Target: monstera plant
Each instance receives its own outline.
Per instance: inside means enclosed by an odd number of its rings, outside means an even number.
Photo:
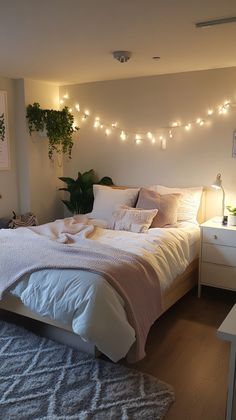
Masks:
[[[74,118],[67,107],[65,107],[61,110],[45,109],[40,108],[40,103],[35,103],[27,106],[27,110],[26,117],[28,121],[29,130],[30,136],[33,131],[41,132],[45,132],[45,134],[48,138],[49,144],[48,155],[51,160],[53,156],[53,152],[66,154],[70,159],[73,145],[73,141],[72,137],[73,133],[80,129],[74,124]]]
[[[81,214],[88,213],[92,211],[94,198],[93,193],[93,184],[109,185],[113,185],[113,182],[111,178],[106,176],[98,181],[96,177],[95,173],[93,169],[83,173],[78,172],[77,180],[69,177],[60,177],[59,179],[65,183],[67,187],[65,188],[60,188],[60,190],[65,191],[69,193],[69,200],[61,200],[72,214]]]

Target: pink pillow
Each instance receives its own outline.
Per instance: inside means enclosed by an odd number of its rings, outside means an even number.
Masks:
[[[146,233],[152,223],[152,222],[158,211],[158,209],[146,210],[128,207],[126,206],[121,206],[117,211],[113,212],[113,219],[111,223],[110,228],[116,230],[124,230],[133,232],[138,233]]]
[[[161,195],[154,191],[145,188],[141,188],[140,191],[136,207],[144,209],[158,209],[158,213],[154,218],[151,227],[163,227],[167,225],[173,225],[177,223],[177,211],[179,199],[181,196],[181,194],[171,194]]]

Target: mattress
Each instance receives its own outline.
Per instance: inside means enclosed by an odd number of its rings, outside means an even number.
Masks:
[[[71,326],[73,331],[78,334],[84,340],[92,343],[112,360],[117,361],[125,356],[135,341],[135,332],[128,322],[122,298],[108,283],[104,278],[97,274],[80,270],[64,269],[65,270],[46,269],[25,276],[16,286],[11,289],[11,294],[20,298],[23,304],[34,312],[58,321],[62,324]],[[93,239],[105,244],[109,244],[123,250],[127,250],[143,257],[153,265],[159,277],[162,295],[168,290],[176,277],[184,272],[187,267],[198,255],[199,241],[199,227],[191,224],[183,224],[177,227],[161,229],[157,228],[149,229],[148,233],[142,234],[104,229],[97,222],[97,227],[93,235]]]

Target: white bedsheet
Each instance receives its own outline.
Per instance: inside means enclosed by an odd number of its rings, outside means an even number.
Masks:
[[[42,270],[25,277],[10,292],[19,297],[24,304],[33,311],[43,316],[47,316],[72,327],[73,331],[78,334],[85,340],[94,343],[98,349],[108,356],[112,361],[117,361],[126,355],[135,340],[135,333],[127,320],[123,300],[111,286],[99,275],[79,270]],[[110,230],[97,227],[90,238],[106,244],[140,255],[152,264],[159,276],[162,293],[167,290],[176,276],[184,272],[189,263],[196,257],[199,241],[199,229],[196,225],[186,224],[178,228],[161,228],[149,229],[148,233],[144,234]]]

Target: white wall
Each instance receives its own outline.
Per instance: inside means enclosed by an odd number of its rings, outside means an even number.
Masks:
[[[63,216],[63,206],[60,200],[60,194],[58,189],[62,185],[58,179],[63,173],[63,164],[56,159],[55,162],[50,162],[48,156],[48,142],[46,138],[41,138],[37,133],[30,137],[26,117],[26,106],[30,103],[39,102],[42,108],[52,108],[57,109],[59,104],[59,88],[54,85],[31,80],[15,80],[0,78],[0,89],[6,90],[8,95],[8,100],[9,128],[11,160],[11,169],[6,171],[0,171],[0,193],[3,197],[0,201],[0,217],[6,216],[7,217],[11,216],[11,210],[22,213],[29,211],[33,211],[37,216],[40,222],[43,223]]]
[[[16,134],[14,121],[15,113],[15,90],[14,81],[11,79],[0,77],[0,90],[4,90],[7,91],[8,115],[9,134],[10,152],[10,162],[11,160],[10,170],[0,170],[0,194],[2,195],[2,199],[0,201],[0,217],[7,217],[11,216],[11,211],[13,210],[18,211],[18,199],[17,176],[16,166],[15,143],[15,134]]]
[[[63,206],[60,200],[60,194],[58,190],[62,183],[57,178],[63,174],[63,161],[56,156],[52,163],[48,157],[48,142],[47,138],[40,137],[39,133],[33,133],[33,135],[29,136],[27,123],[26,125],[27,137],[27,148],[29,172],[29,182],[30,208],[37,216],[40,222],[43,223],[63,216]],[[25,102],[25,106],[39,101],[41,108],[58,109],[59,103],[59,90],[58,86],[48,83],[25,79],[24,82]]]
[[[212,122],[203,127],[194,127],[189,133],[183,129],[177,129],[173,139],[168,140],[166,151],[161,150],[159,145],[154,145],[147,143],[136,146],[131,138],[122,144],[118,135],[105,136],[100,130],[94,130],[92,118],[81,124],[81,129],[76,139],[71,161],[65,160],[64,165],[64,176],[75,176],[78,170],[82,171],[92,168],[96,170],[99,176],[107,175],[111,176],[116,184],[125,185],[147,185],[157,183],[172,186],[196,186],[201,185],[210,186],[218,171],[222,173],[224,184],[227,191],[226,200],[236,199],[234,195],[236,184],[236,160],[231,157],[233,131],[236,127],[236,108],[227,115],[213,115]],[[155,133],[158,127],[167,125],[176,120],[184,121],[193,120],[199,117],[206,118],[206,111],[209,107],[219,105],[226,99],[236,100],[236,68],[211,70],[159,76],[64,86],[60,88],[60,97],[65,93],[69,93],[68,106],[74,106],[78,101],[83,109],[88,108],[94,116],[99,115],[102,121],[109,122],[118,121],[119,125],[130,131],[139,132],[145,132],[149,130]],[[207,206],[207,216],[220,214],[221,197],[220,193],[215,192],[208,195]]]

